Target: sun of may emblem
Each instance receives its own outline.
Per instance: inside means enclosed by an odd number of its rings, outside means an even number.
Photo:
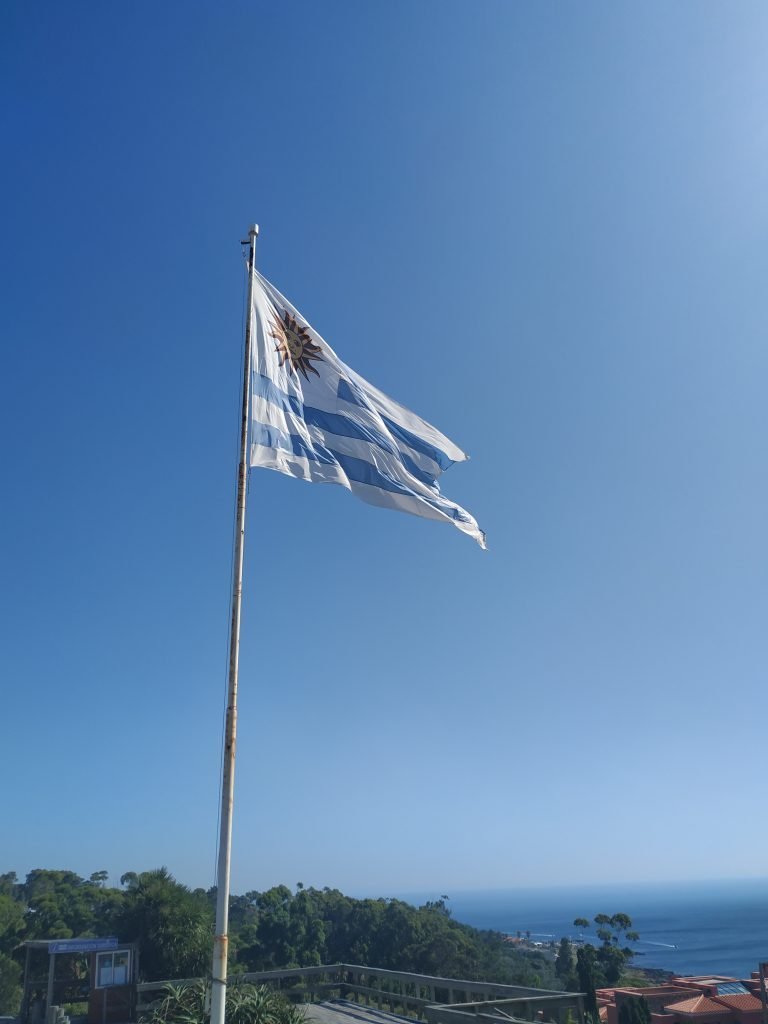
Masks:
[[[307,329],[303,326],[288,312],[284,312],[282,318],[276,310],[273,314],[273,329],[269,334],[278,341],[276,350],[280,357],[280,364],[281,368],[287,362],[292,372],[299,370],[308,381],[308,370],[319,376],[317,369],[311,364],[310,360],[322,360],[320,347],[313,343]]]

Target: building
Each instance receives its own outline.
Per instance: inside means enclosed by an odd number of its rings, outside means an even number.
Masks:
[[[651,1024],[768,1024],[760,994],[760,982],[758,973],[754,972],[751,978],[743,980],[725,976],[673,977],[669,984],[647,988],[625,988],[599,989],[596,993],[601,1020],[608,1024],[619,1024],[622,1006],[630,1001],[644,999],[648,1005],[651,1015]]]
[[[87,1004],[87,1014],[81,1024],[114,1024],[133,1019],[138,961],[138,950],[134,943],[119,943],[116,937],[86,938],[28,940],[22,943],[25,953],[22,1007],[20,1018],[22,1024],[49,1024],[52,1008],[68,1004]]]

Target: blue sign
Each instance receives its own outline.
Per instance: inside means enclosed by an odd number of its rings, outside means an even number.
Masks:
[[[118,941],[116,937],[107,937],[109,938],[81,939],[73,939],[52,941],[48,945],[48,953],[83,953],[114,949],[118,946]]]

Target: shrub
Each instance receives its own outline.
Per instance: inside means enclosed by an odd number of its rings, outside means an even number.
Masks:
[[[265,986],[258,986],[234,981],[228,986],[226,1001],[226,1024],[304,1024],[306,1018],[303,1009],[292,1004],[279,993]],[[142,1020],[141,1024],[209,1024],[210,1018],[207,995],[207,986],[202,980],[189,985],[168,985],[162,998]]]

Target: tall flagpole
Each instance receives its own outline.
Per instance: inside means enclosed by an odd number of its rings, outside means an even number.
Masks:
[[[239,468],[238,473],[236,518],[229,655],[228,692],[222,777],[220,827],[217,875],[217,897],[215,931],[212,967],[211,1024],[224,1024],[227,970],[229,891],[230,887],[230,865],[236,736],[238,673],[246,499],[246,482],[248,462],[248,422],[250,406],[251,359],[252,340],[251,333],[253,286],[254,281],[256,242],[259,226],[253,225],[249,231],[248,293],[246,316]]]

